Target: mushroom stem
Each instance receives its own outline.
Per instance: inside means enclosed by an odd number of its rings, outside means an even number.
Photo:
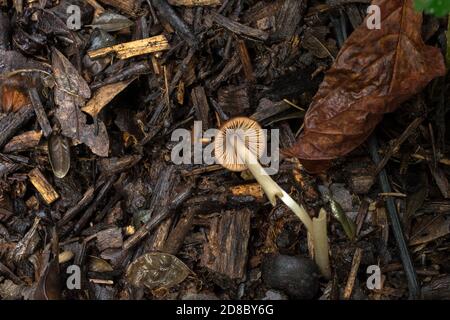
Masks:
[[[317,264],[321,272],[327,279],[331,279],[331,273],[329,261],[329,257],[328,253],[329,249],[327,233],[326,214],[325,210],[322,208],[319,213],[318,218],[313,218],[313,233],[312,233],[314,249],[314,257]]]
[[[226,142],[232,152],[226,155],[220,147],[217,153],[221,155],[220,161],[227,160],[233,163],[232,169],[239,168],[234,171],[241,171],[247,167],[261,186],[272,205],[275,206],[277,197],[281,199],[297,216],[304,224],[313,243],[313,255],[317,265],[324,276],[330,278],[330,269],[328,253],[328,246],[326,218],[326,212],[322,209],[318,218],[311,219],[305,209],[300,205],[272,179],[258,161],[257,155],[260,147],[259,140],[253,141],[255,144],[251,150],[246,146],[247,138],[242,138],[238,135],[227,136],[225,133],[226,129],[222,127],[223,133],[216,142],[218,146],[222,146],[222,142]],[[246,126],[250,130],[258,129],[259,127],[252,119],[238,118],[228,126],[241,129]],[[227,168],[226,161],[225,161],[221,164]],[[253,135],[252,138],[256,136],[261,139],[258,135]],[[248,141],[249,147],[252,141]],[[251,123],[244,123],[246,121]]]
[[[258,161],[256,157],[252,152],[248,150],[244,143],[240,139],[236,139],[236,150],[240,159],[246,164],[256,180],[260,184],[272,205],[276,205],[276,197],[280,198],[298,217],[303,223],[308,231],[308,232],[313,233],[313,225],[312,220],[307,213],[305,209],[301,206],[274,181],[265,171]]]

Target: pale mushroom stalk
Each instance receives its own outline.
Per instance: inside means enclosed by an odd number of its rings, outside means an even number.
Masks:
[[[331,274],[330,269],[328,253],[329,249],[328,242],[326,220],[326,212],[322,209],[318,218],[311,219],[305,209],[300,205],[273,180],[266,172],[259,162],[258,158],[261,145],[265,143],[261,137],[262,130],[256,121],[243,117],[229,120],[221,128],[220,134],[216,138],[216,147],[215,145],[216,156],[221,164],[226,168],[233,171],[241,171],[248,168],[262,188],[272,205],[275,206],[277,197],[281,199],[298,217],[302,221],[310,235],[314,246],[313,252],[314,258],[321,272],[325,277],[329,278]],[[244,134],[245,141],[240,135],[227,135],[227,129],[240,129],[249,131],[250,139]],[[221,146],[225,141],[232,151],[225,152]],[[252,141],[258,147],[252,146],[253,150],[247,147],[246,142],[250,140],[249,147]]]
[[[314,257],[317,264],[321,272],[327,279],[331,278],[331,271],[329,261],[329,257],[328,253],[329,249],[327,231],[326,211],[322,208],[319,213],[319,217],[312,220],[313,227],[312,238],[313,236],[314,253]]]
[[[255,155],[247,149],[245,145],[241,139],[236,139],[236,150],[241,160],[247,165],[253,176],[261,186],[272,205],[276,206],[276,197],[280,198],[298,217],[303,223],[309,232],[313,232],[313,224],[311,219],[303,207],[302,207],[273,180],[265,171],[258,161]]]

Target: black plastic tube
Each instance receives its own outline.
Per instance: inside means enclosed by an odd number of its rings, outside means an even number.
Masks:
[[[398,248],[408,284],[409,292],[409,299],[419,299],[421,290],[418,282],[417,277],[405,239],[401,224],[394,201],[392,197],[386,197],[386,205],[393,232]],[[373,133],[369,141],[369,149],[373,162],[377,165],[381,160],[378,151],[378,141]],[[391,188],[385,168],[379,172],[379,182],[383,193],[387,193],[391,192]]]

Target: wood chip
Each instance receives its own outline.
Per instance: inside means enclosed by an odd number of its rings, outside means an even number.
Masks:
[[[88,52],[89,57],[93,59],[104,56],[111,53],[115,53],[119,59],[127,59],[136,56],[156,52],[167,50],[170,48],[168,41],[164,35],[156,36],[140,40],[133,41],[91,51]]]
[[[195,208],[190,207],[183,213],[176,225],[170,233],[165,244],[163,251],[171,254],[176,255],[182,246],[185,239],[193,224],[195,214],[199,211],[199,207],[193,207]]]
[[[95,92],[93,96],[81,110],[89,114],[93,117],[97,116],[100,111],[116,96],[126,88],[131,82],[135,80],[135,78],[111,84],[101,87]]]
[[[266,32],[258,29],[252,28],[237,22],[217,13],[212,12],[212,17],[215,22],[223,27],[236,34],[239,35],[258,40],[264,41],[269,38],[269,34]]]
[[[281,7],[276,18],[276,37],[284,39],[290,39],[294,34],[299,25],[304,13],[307,6],[307,0],[286,0]]]
[[[218,92],[218,102],[220,106],[225,113],[231,117],[238,116],[244,114],[250,109],[250,103],[248,90],[247,86],[243,85],[244,86],[234,86],[222,87]]]
[[[59,198],[59,197],[58,193],[54,190],[53,186],[47,181],[45,177],[42,173],[38,168],[34,169],[28,173],[28,176],[30,180],[33,185],[38,191],[42,197],[45,202],[49,205]]]
[[[37,131],[31,130],[33,131],[28,131],[21,134],[12,138],[4,147],[3,152],[7,153],[23,151],[37,146],[42,136],[42,131]]]
[[[105,9],[95,0],[86,0],[87,3],[92,6],[95,10],[95,14],[98,15],[99,15],[105,12]]]
[[[238,40],[238,47],[240,59],[243,66],[244,73],[247,81],[253,83],[257,82],[254,74],[250,56],[248,51],[244,40]]]
[[[27,105],[19,110],[19,111],[15,113],[11,113],[0,115],[0,148],[9,141],[20,128],[34,116],[34,111],[32,105]]]
[[[211,226],[207,236],[208,241],[205,245],[203,255],[201,260],[201,264],[211,270],[223,276],[227,276],[231,279],[242,279],[246,272],[245,266],[247,261],[248,250],[247,250],[250,233],[250,224],[251,210],[246,208],[239,212],[231,211],[227,211],[220,216],[214,217],[211,222]]]
[[[115,228],[111,228],[98,232],[96,237],[97,241],[97,246],[100,251],[102,251],[109,248],[121,248],[123,244],[123,240],[122,233],[120,228],[114,227]]]
[[[131,15],[135,15],[136,11],[137,11],[137,7],[136,5],[138,2],[134,0],[101,0],[99,1],[103,3],[111,6]]]
[[[209,128],[209,119],[208,121],[209,107],[208,102],[204,88],[201,86],[197,86],[199,87],[195,87],[192,91],[192,99],[194,107],[196,112],[197,120],[203,121],[202,122],[202,126],[206,128]]]
[[[251,196],[256,198],[257,199],[261,199],[265,196],[259,183],[253,183],[251,184],[240,185],[236,186],[230,187],[230,192],[235,196]]]
[[[424,299],[431,300],[446,300],[450,299],[450,276],[446,275],[448,276],[443,276],[433,280],[429,283],[425,284],[422,289],[422,292]]]

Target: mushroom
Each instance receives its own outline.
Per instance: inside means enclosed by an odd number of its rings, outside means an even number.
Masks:
[[[262,155],[266,146],[266,139],[265,134],[260,125],[254,120],[244,117],[238,117],[229,120],[222,125],[215,137],[214,146],[215,157],[218,163],[228,170],[237,172],[249,169],[257,181],[261,186],[272,205],[275,206],[277,197],[281,199],[298,217],[303,223],[310,234],[314,247],[314,258],[322,273],[325,277],[330,277],[330,271],[328,253],[328,243],[326,227],[326,213],[322,209],[318,218],[311,219],[305,209],[300,205],[272,179],[261,165],[258,160]]]

